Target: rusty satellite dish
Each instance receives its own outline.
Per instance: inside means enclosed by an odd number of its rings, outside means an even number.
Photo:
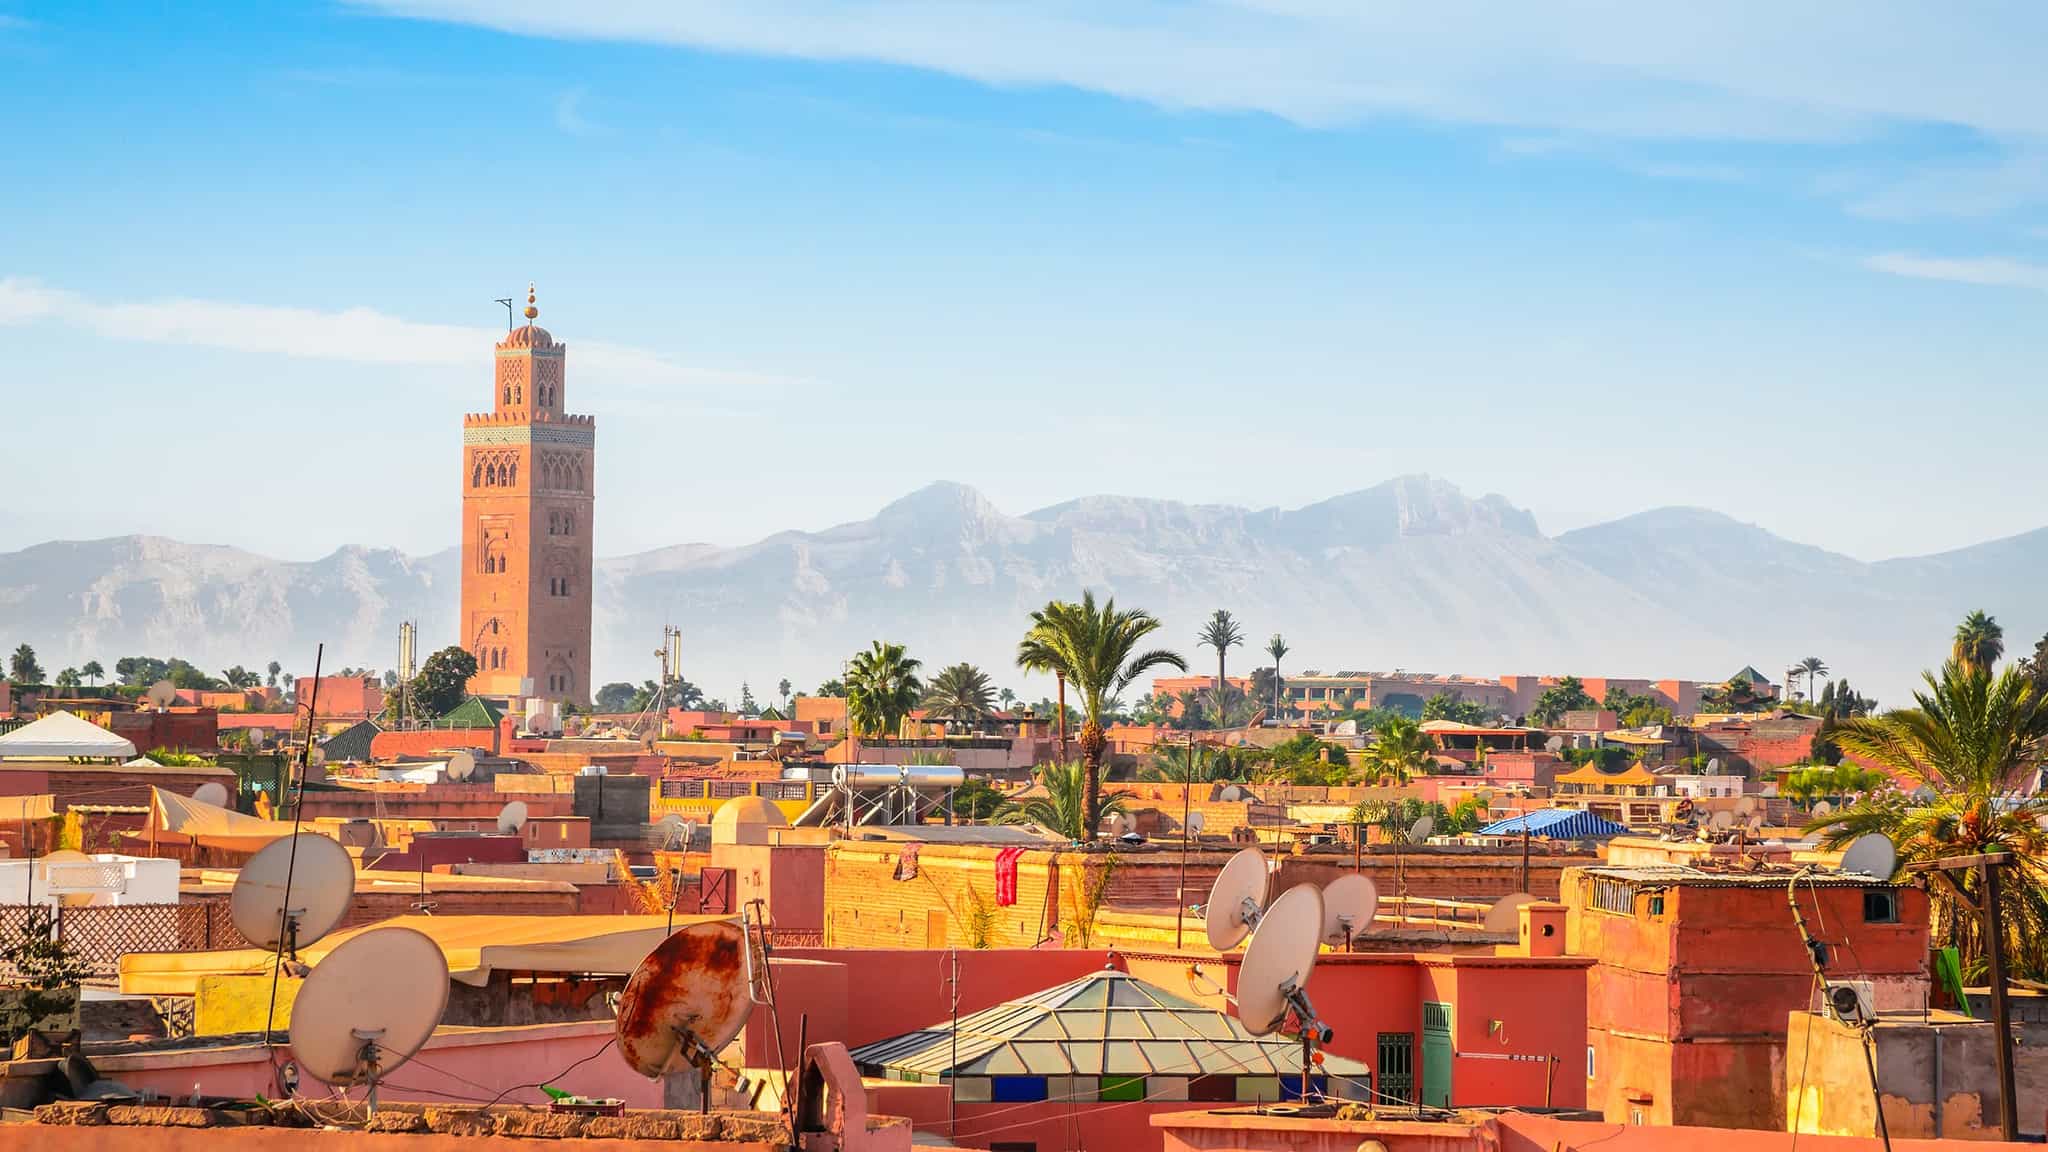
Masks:
[[[431,1036],[443,1017],[449,992],[449,969],[439,945],[422,933],[402,926],[372,929],[346,941],[322,958],[307,978],[294,1002],[289,1033],[292,1052],[302,1070],[336,1088],[368,1083],[373,1104],[377,1082],[410,1059]]]
[[[747,945],[741,925],[733,921],[710,921],[687,926],[672,934],[640,963],[618,998],[616,1032],[622,1057],[638,1073],[654,1080],[685,1064],[707,1069],[717,1052],[738,1034],[753,1006],[749,991]]]
[[[226,807],[230,801],[230,794],[225,786],[217,782],[209,781],[198,786],[192,794],[191,799],[199,803],[217,807]]]
[[[252,856],[240,870],[230,896],[231,918],[238,932],[256,948],[293,953],[332,931],[348,912],[355,889],[355,864],[345,848],[335,840],[310,832],[274,840]]]
[[[1227,951],[1243,940],[1257,924],[1266,904],[1269,891],[1269,870],[1262,852],[1256,848],[1245,848],[1231,857],[1213,883],[1205,911],[1205,929],[1211,947],[1220,952]]]

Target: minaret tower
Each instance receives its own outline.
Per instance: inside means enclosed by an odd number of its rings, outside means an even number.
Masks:
[[[466,415],[463,428],[461,642],[478,660],[479,671],[469,684],[473,694],[503,698],[536,697],[585,705],[589,702],[593,556],[594,420],[565,412],[565,347],[537,324],[536,296],[530,284],[522,325],[496,345],[492,412]]]

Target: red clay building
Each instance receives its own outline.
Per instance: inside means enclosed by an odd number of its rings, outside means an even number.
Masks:
[[[1790,1015],[1816,1004],[1814,969],[1793,921],[1786,894],[1793,870],[1741,871],[1665,866],[1620,868],[1601,866],[1568,872],[1563,884],[1570,952],[1598,960],[1589,974],[1586,1059],[1583,1073],[1594,1094],[1586,1103],[1612,1120],[1635,1124],[1777,1129],[1784,1124],[1786,1037]],[[1928,979],[1928,904],[1923,890],[1852,875],[1801,874],[1796,891],[1811,930],[1830,946],[1832,979],[1867,982],[1877,1011],[1922,1006]]]
[[[462,587],[459,642],[477,658],[479,671],[469,684],[474,694],[501,697],[538,697],[584,705],[589,701],[593,554],[594,420],[565,412],[565,346],[531,321],[539,315],[530,291],[525,326],[510,331],[496,349],[492,412],[464,417],[462,472]]]

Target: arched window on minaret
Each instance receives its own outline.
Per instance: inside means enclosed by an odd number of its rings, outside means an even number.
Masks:
[[[472,480],[472,487],[481,487],[483,479],[483,463],[480,457],[475,460],[473,469]]]
[[[517,468],[517,460],[516,457],[508,461],[507,466],[507,470],[506,483],[508,486],[516,484]]]

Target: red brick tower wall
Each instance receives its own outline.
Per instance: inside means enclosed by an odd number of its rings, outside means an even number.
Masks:
[[[478,658],[479,671],[469,687],[480,696],[534,696],[583,704],[589,703],[593,554],[594,420],[565,412],[566,347],[531,322],[509,333],[496,347],[492,412],[465,416],[462,466],[462,605],[459,642]],[[538,315],[529,298],[528,318]]]

